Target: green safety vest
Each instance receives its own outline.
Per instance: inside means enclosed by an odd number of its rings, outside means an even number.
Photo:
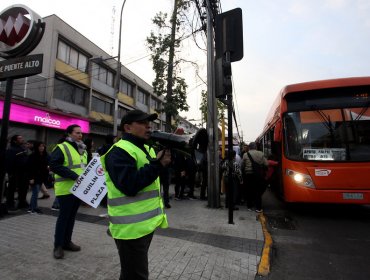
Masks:
[[[76,149],[68,142],[64,142],[56,146],[60,148],[64,156],[63,166],[67,167],[79,175],[83,172],[87,164],[87,155],[86,150],[83,155],[80,155]],[[70,191],[71,187],[74,185],[75,181],[69,178],[64,178],[55,173],[55,182],[54,187],[56,196],[66,195],[71,194]]]
[[[105,172],[106,179],[106,183],[108,190],[108,206],[109,228],[113,238],[118,239],[136,239],[149,234],[154,231],[157,227],[168,228],[167,216],[164,212],[163,202],[160,193],[160,184],[159,177],[148,186],[144,188],[134,196],[127,196],[117,189],[109,176],[108,172]],[[122,149],[127,152],[136,160],[137,170],[149,163],[145,152],[131,142],[124,140],[120,140],[110,148],[117,147]],[[144,145],[151,157],[156,158],[154,150]],[[109,151],[101,157],[102,166],[106,171],[105,162],[105,158]]]

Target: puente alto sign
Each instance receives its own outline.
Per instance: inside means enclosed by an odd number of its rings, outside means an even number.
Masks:
[[[40,16],[29,8],[23,5],[14,5],[7,8],[0,13],[0,56],[3,60],[0,61],[0,80],[6,80],[6,89],[2,111],[0,146],[0,217],[7,212],[6,206],[2,203],[3,189],[3,181],[5,174],[5,151],[6,151],[10,112],[11,108],[11,101],[14,79],[38,74],[42,72],[43,54],[36,54],[27,56],[30,52],[34,50],[41,40],[45,30],[45,24]],[[47,121],[49,118],[39,118],[38,121]]]
[[[45,24],[40,16],[24,5],[13,5],[4,10],[0,14],[0,57],[6,59],[0,62],[0,80],[4,80],[10,77],[17,78],[38,74],[42,72],[43,55],[39,54],[30,56],[25,56],[37,46],[43,35],[45,27]]]

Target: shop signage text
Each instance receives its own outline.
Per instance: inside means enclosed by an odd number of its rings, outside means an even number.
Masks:
[[[24,106],[17,104],[11,104],[10,115],[10,121],[18,122],[27,124],[40,126],[44,126],[57,129],[65,130],[69,125],[76,124],[80,126],[83,133],[89,133],[90,131],[89,122],[81,119],[67,117],[62,115],[56,114],[41,110]],[[3,108],[4,102],[0,100],[0,117],[3,113]]]

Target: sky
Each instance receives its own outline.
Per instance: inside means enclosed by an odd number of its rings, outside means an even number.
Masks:
[[[370,76],[370,1],[366,0],[258,0],[221,0],[222,12],[241,7],[243,15],[243,30],[244,56],[242,60],[232,63],[233,83],[233,95],[238,129],[245,142],[253,141],[262,131],[266,116],[272,104],[279,92],[285,85],[309,81],[345,77]],[[24,4],[43,17],[53,14],[58,16],[112,56],[117,56],[118,30],[120,11],[123,1],[105,0],[65,0],[61,1],[39,0],[24,0],[19,2],[0,0],[0,11],[14,4]],[[123,10],[122,25],[122,33],[121,62],[128,68],[151,85],[154,76],[148,50],[145,44],[145,39],[155,27],[150,20],[160,11],[171,13],[174,0],[127,0]],[[184,43],[182,50],[185,56],[193,59],[198,62],[201,79],[197,77],[191,67],[185,67],[182,72],[189,86],[188,95],[189,112],[180,112],[181,116],[200,122],[201,116],[199,109],[200,103],[200,92],[207,87],[202,81],[206,81],[206,52],[197,49],[190,40]]]

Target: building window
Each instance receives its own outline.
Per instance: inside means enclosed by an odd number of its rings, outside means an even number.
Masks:
[[[106,68],[94,63],[92,69],[92,77],[111,87],[113,87],[114,73],[109,70]]]
[[[94,111],[102,113],[109,115],[112,115],[113,104],[110,102],[105,101],[98,98],[94,96],[92,96],[92,100],[91,107],[92,111]]]
[[[87,72],[87,63],[88,59],[87,56],[80,52],[76,49],[70,46],[64,42],[60,40],[58,42],[58,49],[57,58],[69,65],[83,72]]]
[[[160,111],[161,107],[161,102],[159,100],[152,97],[151,98],[151,102],[150,107],[155,110],[158,111]]]
[[[62,100],[66,102],[82,106],[86,107],[85,106],[85,102],[84,102],[87,96],[87,89],[84,89],[75,85],[59,79],[55,77],[54,92],[54,98]]]
[[[122,119],[123,116],[128,112],[129,112],[129,110],[125,108],[121,107],[119,107],[118,112],[118,118],[121,119]]]
[[[129,83],[126,81],[122,79],[120,81],[120,92],[121,92],[127,95],[128,96],[133,97],[133,86]]]
[[[140,90],[138,90],[137,101],[142,104],[147,105],[148,105],[148,103],[149,95],[146,93]]]

